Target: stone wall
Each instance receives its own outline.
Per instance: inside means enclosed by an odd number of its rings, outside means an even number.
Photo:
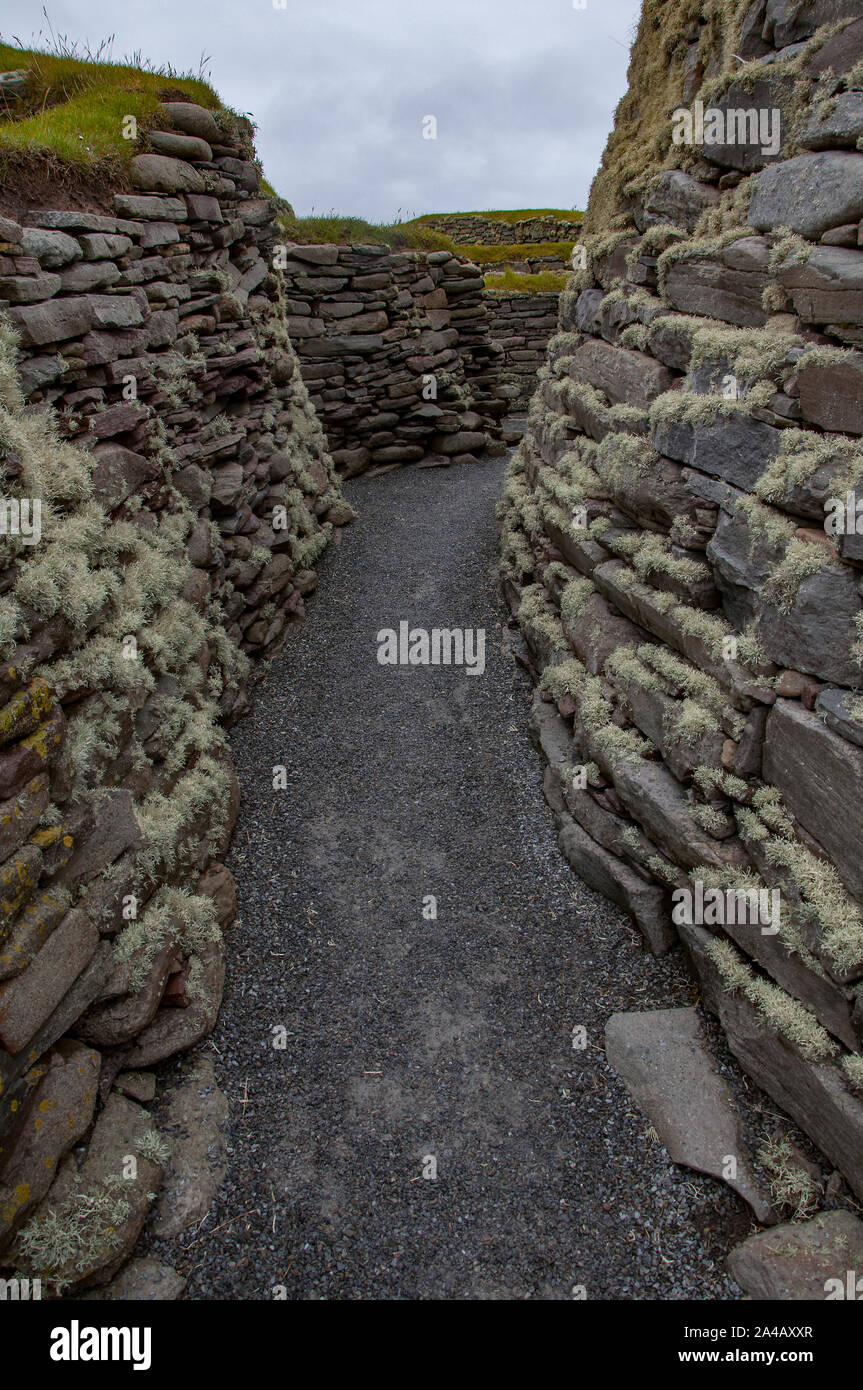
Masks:
[[[482,274],[471,263],[448,252],[394,252],[387,246],[288,245],[279,263],[285,267],[287,325],[300,357],[303,376],[338,467],[349,476],[373,467],[430,461],[472,462],[500,437],[499,420],[508,407],[495,391],[500,352],[489,340]]]
[[[525,411],[536,385],[537,372],[544,363],[549,340],[557,328],[559,295],[555,292],[528,294],[489,291],[486,296],[490,337],[503,349],[500,377],[502,384],[512,386],[511,407],[512,411]]]
[[[244,712],[253,660],[275,652],[316,583],[315,562],[334,530],[350,520],[286,330],[284,279],[270,268],[277,232],[242,121],[175,101],[130,168],[135,191],[117,192],[112,213],[40,206],[0,219],[0,479],[0,1210],[0,1265],[43,1278],[45,1292],[104,1282],[127,1256],[162,1180],[166,1153],[145,1106],[156,1089],[151,1067],[204,1037],[217,1017],[224,972],[223,930],[236,912],[234,888],[224,861],[240,795],[221,727]]]
[[[425,224],[448,235],[455,243],[464,245],[483,244],[488,245],[542,243],[577,240],[581,233],[582,224],[580,216],[575,220],[561,219],[555,216],[536,216],[513,222],[486,217],[481,214],[440,214],[425,219]]]
[[[863,353],[863,155],[857,150],[863,106],[863,27],[858,4],[764,0],[724,7],[722,21],[710,0],[677,9],[648,0],[620,110],[585,221],[588,266],[571,280],[502,504],[504,587],[523,638],[522,657],[539,682],[533,717],[563,851],[579,874],[628,910],[656,954],[682,944],[742,1066],[812,1138],[857,1195],[863,1198],[863,794],[863,704],[859,696],[863,650],[863,552],[852,518],[863,472]],[[719,143],[673,144],[672,112],[697,98],[718,111],[782,111],[781,143],[774,153],[735,134]],[[779,889],[782,923],[731,920],[726,892]],[[716,888],[719,911],[686,914],[686,906]],[[827,521],[847,500],[852,524],[838,533]]]

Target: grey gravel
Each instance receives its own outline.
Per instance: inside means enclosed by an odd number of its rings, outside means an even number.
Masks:
[[[297,1299],[570,1299],[581,1285],[589,1299],[712,1299],[740,1295],[722,1268],[726,1252],[751,1229],[744,1203],[717,1182],[674,1166],[604,1059],[603,1032],[613,1011],[691,1005],[696,997],[678,952],[657,962],[622,912],[579,882],[562,859],[541,790],[541,766],[528,738],[529,682],[508,653],[505,615],[494,578],[497,542],[494,512],[506,459],[458,469],[406,469],[347,485],[360,516],[322,562],[320,590],[309,602],[307,618],[256,692],[252,712],[231,736],[245,797],[230,862],[238,881],[242,918],[230,930],[228,984],[215,1035],[216,1074],[231,1103],[227,1178],[200,1228],[150,1248],[188,1277],[187,1298],[270,1299],[277,1285]],[[421,626],[485,627],[488,665],[482,678],[457,669],[381,667],[376,660],[376,632],[405,618]],[[273,765],[288,768],[288,790],[272,790]],[[423,920],[423,897],[437,897],[438,920]],[[573,1050],[572,1029],[586,1026],[588,1048]],[[426,1155],[437,1158],[437,1180],[421,1176]],[[287,1029],[286,1050],[272,1047],[277,1027]]]

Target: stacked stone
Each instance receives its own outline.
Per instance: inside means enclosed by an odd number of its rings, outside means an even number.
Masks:
[[[532,217],[512,222],[486,217],[481,214],[442,214],[425,219],[426,225],[444,233],[458,244],[517,245],[535,242],[576,241],[581,234],[582,220],[568,220],[549,215]]]
[[[557,329],[559,295],[555,292],[550,293],[524,294],[489,291],[486,297],[490,335],[503,350],[502,372],[511,388],[511,410],[525,411],[536,385],[537,372],[544,363],[549,341]]]
[[[742,75],[689,31],[685,100],[697,97],[705,70],[713,80],[704,97],[716,108],[783,108],[783,143],[776,155],[748,143],[667,149],[666,166],[622,187],[614,222],[586,227],[590,267],[571,282],[502,504],[505,591],[524,637],[521,656],[540,684],[533,714],[563,851],[581,876],[628,910],[656,954],[681,941],[742,1065],[809,1135],[863,1198],[863,708],[858,697],[863,653],[863,550],[854,526],[832,534],[824,518],[863,489],[863,287],[862,21],[858,5],[754,0],[728,50],[751,60]],[[671,913],[674,889],[697,895],[709,889],[779,889],[783,910],[778,933],[749,920]]]
[[[449,252],[394,252],[387,246],[288,245],[285,263],[288,327],[302,362],[302,372],[337,466],[349,476],[370,468],[431,461],[473,462],[500,433],[498,421],[506,406],[483,388],[483,375],[497,355],[488,338],[481,274],[476,267]]]
[[[281,281],[270,265],[277,231],[242,124],[189,103],[173,102],[162,108],[164,130],[149,135],[153,151],[131,159],[132,191],[116,194],[113,213],[37,209],[0,222],[0,297],[20,344],[17,364],[4,338],[0,355],[0,410],[5,532],[10,498],[42,501],[42,534],[33,545],[12,533],[0,540],[0,1022],[0,1261],[72,1289],[107,1279],[129,1253],[162,1177],[161,1147],[145,1107],[156,1083],[148,1068],[205,1037],[217,1015],[225,972],[222,936],[236,909],[232,877],[223,864],[240,797],[220,725],[244,712],[251,657],[272,655],[317,582],[313,563],[335,528],[350,519],[286,331]],[[77,1231],[83,1196],[93,1219],[78,1257],[40,1264],[42,1214],[62,1211]],[[139,1156],[136,1179],[119,1181],[128,1154]],[[87,1157],[69,1151],[89,1136]]]

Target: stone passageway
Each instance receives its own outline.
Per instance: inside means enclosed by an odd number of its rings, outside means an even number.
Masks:
[[[690,1003],[695,996],[678,958],[648,958],[626,916],[577,880],[559,854],[528,732],[529,682],[512,659],[494,576],[497,542],[494,509],[507,461],[496,459],[465,470],[407,469],[348,485],[359,518],[325,560],[308,621],[274,665],[232,741],[245,798],[230,863],[238,882],[242,917],[231,930],[228,985],[212,1047],[231,1110],[229,1173],[202,1228],[157,1248],[190,1278],[187,1298],[270,1298],[279,1284],[290,1298],[572,1298],[575,1285],[594,1298],[720,1298],[736,1292],[720,1266],[725,1252],[749,1227],[744,1207],[720,1185],[673,1167],[604,1060],[603,1029],[612,1011]],[[379,666],[375,634],[403,619],[415,625],[486,628],[486,673],[472,678],[461,668]],[[273,767],[287,767],[287,790],[273,790]],[[587,1050],[573,1050],[572,1029],[587,1027]],[[437,898],[437,920],[422,916],[427,894]]]

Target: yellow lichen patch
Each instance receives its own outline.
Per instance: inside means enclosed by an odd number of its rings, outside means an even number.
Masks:
[[[19,692],[4,706],[0,710],[0,745],[29,733],[46,719],[53,705],[53,695],[49,686],[43,679],[37,678],[24,690]]]

